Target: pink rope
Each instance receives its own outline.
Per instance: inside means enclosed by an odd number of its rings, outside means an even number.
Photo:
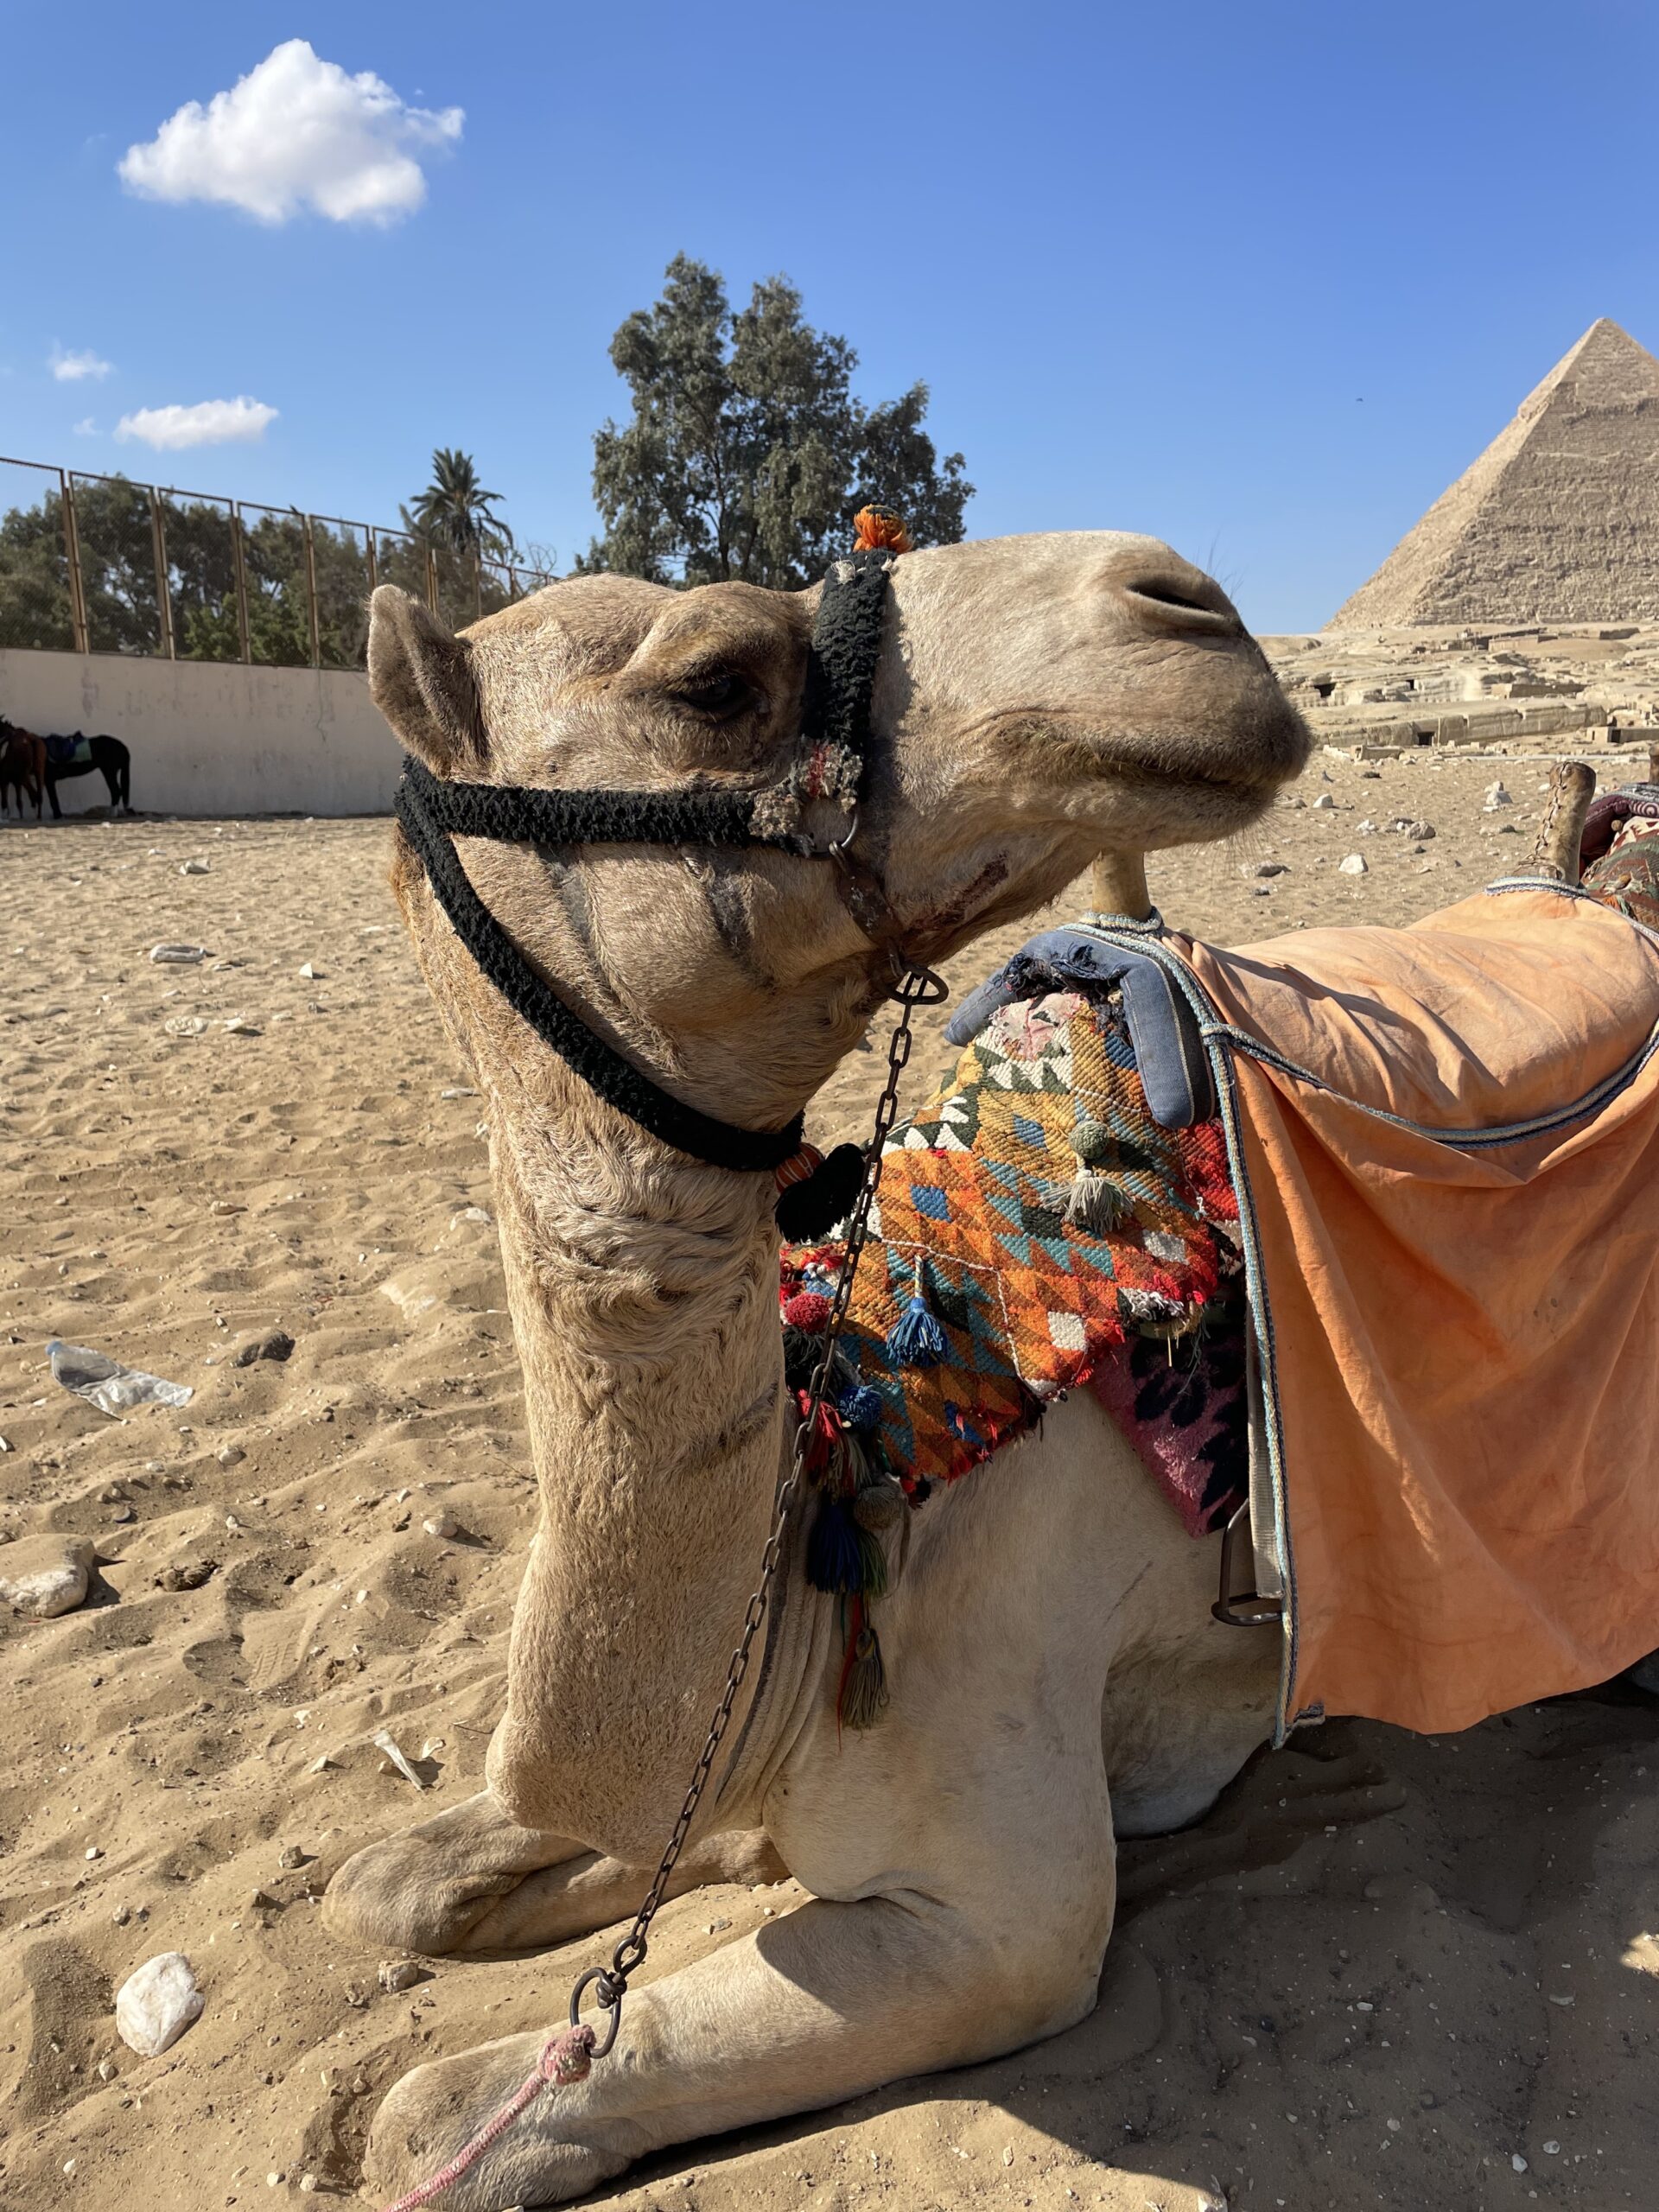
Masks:
[[[546,2041],[533,2072],[509,2100],[438,2173],[398,2199],[386,2212],[416,2212],[446,2190],[466,2172],[549,2086],[566,2086],[587,2078],[596,2034],[592,2027],[583,2024],[568,2028]]]

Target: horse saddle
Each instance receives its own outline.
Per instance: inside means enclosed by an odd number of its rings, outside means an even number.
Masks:
[[[92,740],[80,732],[67,735],[48,735],[43,738],[48,762],[53,768],[59,769],[73,766],[89,766],[92,762]]]

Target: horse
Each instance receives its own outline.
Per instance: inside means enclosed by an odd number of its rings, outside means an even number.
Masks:
[[[8,813],[10,791],[16,788],[18,819],[23,819],[25,796],[33,799],[36,820],[41,819],[42,795],[46,781],[46,753],[43,741],[37,735],[0,719],[0,816]]]
[[[46,747],[45,788],[54,819],[62,819],[56,788],[58,782],[97,771],[102,773],[108,790],[111,814],[118,807],[126,815],[132,814],[130,794],[130,751],[124,743],[111,735],[98,734],[84,740],[87,751],[87,757],[54,760],[49,741]]]

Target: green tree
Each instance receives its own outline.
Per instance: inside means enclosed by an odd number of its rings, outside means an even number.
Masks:
[[[610,420],[594,436],[594,493],[606,531],[575,563],[579,570],[612,569],[663,582],[744,581],[773,588],[802,588],[849,543],[853,513],[870,499],[886,501],[902,512],[916,544],[959,542],[965,504],[974,493],[959,452],[940,460],[923,426],[929,391],[920,382],[898,400],[868,408],[850,392],[858,357],[846,339],[817,331],[804,320],[802,295],[781,275],[754,284],[748,307],[734,313],[720,276],[682,254],[670,264],[660,300],[628,317],[613,336],[610,358],[632,393],[632,416],[623,427]]]
[[[432,457],[432,480],[403,514],[405,524],[413,533],[452,553],[489,559],[510,559],[515,548],[512,530],[492,511],[503,495],[481,487],[474,458],[457,448],[437,448]]]

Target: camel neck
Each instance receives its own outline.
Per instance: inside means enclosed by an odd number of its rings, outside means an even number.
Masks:
[[[497,1099],[492,1152],[512,1310],[542,1507],[512,1638],[507,1711],[491,1751],[490,1781],[518,1821],[557,1828],[626,1860],[652,1858],[671,1821],[716,1700],[766,1539],[783,1446],[784,1406],[772,1180],[690,1163],[577,1092],[561,1112],[516,1110]]]

